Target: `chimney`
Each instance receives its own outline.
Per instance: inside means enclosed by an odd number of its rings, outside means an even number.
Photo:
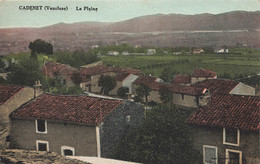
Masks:
[[[34,88],[34,98],[38,97],[39,95],[43,94],[42,85],[38,79],[35,83]]]
[[[205,88],[203,91],[201,96],[199,96],[198,101],[199,105],[198,103],[199,107],[202,107],[208,105],[211,99],[211,96],[209,90]]]

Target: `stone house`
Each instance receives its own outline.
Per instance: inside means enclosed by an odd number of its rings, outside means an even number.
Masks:
[[[109,157],[114,147],[131,127],[138,125],[142,122],[144,111],[143,107],[139,104],[133,102],[129,102],[118,99],[92,97],[86,95],[68,96],[62,95],[44,94],[19,108],[10,115],[12,121],[11,138],[11,146],[15,148],[32,150],[57,152],[63,155],[92,156],[103,157]]]
[[[259,125],[260,105],[260,97],[223,94],[213,94],[208,105],[198,109],[189,117],[187,121],[192,127],[195,149],[199,151],[202,156],[201,163],[230,164],[236,163],[237,164],[255,164],[260,162],[259,151],[259,131],[260,123]]]
[[[191,84],[194,84],[200,81],[202,81],[208,79],[217,79],[217,73],[206,69],[200,68],[199,69],[195,69],[192,74],[191,77]]]
[[[76,71],[77,69],[72,67],[68,65],[55,62],[52,62],[50,61],[46,63],[45,64],[42,69],[44,75],[54,78],[56,78],[60,77],[61,83],[63,85],[65,85],[69,87],[75,86],[75,84],[73,80],[73,75]]]
[[[103,65],[99,65],[101,66],[97,66],[86,68],[80,68],[79,72],[81,79],[80,87],[85,91],[95,93],[101,93],[101,88],[102,87],[98,86],[98,81],[99,79],[102,75],[114,77],[116,81],[116,87],[109,93],[112,95],[117,95],[117,91],[121,86],[125,86],[129,88],[131,93],[132,84],[133,81],[137,78],[140,73],[140,71],[138,70],[126,68],[110,67],[105,66]]]
[[[9,136],[10,128],[10,122],[9,117],[10,113],[25,103],[37,96],[35,91],[33,88],[29,87],[14,85],[0,84],[0,121],[1,125],[0,126],[0,148],[4,147],[8,147],[8,146],[10,142]]]

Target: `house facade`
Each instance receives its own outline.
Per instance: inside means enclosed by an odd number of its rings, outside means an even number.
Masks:
[[[10,134],[11,138],[11,146],[14,148],[57,152],[63,155],[90,156],[105,157],[109,157],[114,147],[131,127],[138,125],[142,122],[144,111],[141,105],[133,102],[129,102],[118,99],[92,97],[84,95],[72,96],[57,95],[47,94],[43,94],[15,111],[11,114],[12,124],[12,129]]]
[[[216,94],[212,96],[210,103],[207,106],[200,108],[191,115],[187,122],[192,126],[193,130],[194,146],[202,155],[201,163],[232,164],[234,163],[239,164],[245,163],[250,164],[255,164],[260,162],[259,151],[259,126],[260,104],[260,97],[235,95],[220,95]]]
[[[34,88],[21,86],[14,85],[0,84],[0,120],[1,124],[0,129],[0,148],[7,147],[5,148],[9,147],[10,139],[9,140],[10,126],[10,121],[9,117],[10,113],[25,103],[29,101],[38,95],[36,95]]]

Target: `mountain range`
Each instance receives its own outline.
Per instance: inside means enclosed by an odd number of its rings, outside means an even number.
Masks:
[[[157,46],[161,47],[166,46],[194,46],[198,47],[205,46],[215,46],[217,47],[225,45],[230,46],[234,45],[238,42],[241,43],[245,43],[253,47],[260,48],[260,41],[259,37],[260,25],[260,11],[249,12],[245,11],[232,11],[232,12],[217,14],[211,14],[207,13],[194,15],[172,14],[160,14],[137,17],[135,18],[119,22],[80,22],[68,24],[66,23],[61,23],[39,28],[16,28],[0,29],[0,54],[4,55],[11,52],[28,51],[27,47],[29,42],[39,38],[43,39],[52,43],[55,49],[65,49],[69,50],[82,49],[87,49],[94,44],[105,44],[122,43],[139,44],[145,46]]]

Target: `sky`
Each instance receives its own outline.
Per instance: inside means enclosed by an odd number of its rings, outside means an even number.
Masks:
[[[87,21],[110,22],[116,22],[125,20],[140,16],[146,15],[159,14],[157,13],[166,14],[174,13],[177,14],[187,14],[191,15],[205,13],[217,14],[227,12],[240,10],[249,11],[255,11],[260,10],[260,0],[73,0],[75,1],[67,0],[20,0],[16,1],[12,0],[0,0],[0,28],[27,27],[42,27],[62,22],[69,23]],[[45,6],[58,7],[56,6],[67,8],[67,10],[44,10]],[[40,10],[24,10],[24,8],[32,6],[43,6]],[[97,8],[97,11],[93,11],[85,10],[84,7]],[[83,10],[79,10],[81,7]]]

